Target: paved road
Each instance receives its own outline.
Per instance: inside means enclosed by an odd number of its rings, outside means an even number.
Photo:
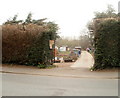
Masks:
[[[92,79],[78,78],[62,77],[44,76],[28,75],[16,74],[10,74],[4,73],[3,76],[3,96],[117,96],[118,94],[118,80],[116,79]]]
[[[75,67],[86,68],[91,68],[92,67],[94,63],[94,59],[91,54],[86,51],[82,51],[80,58],[78,58],[78,60],[72,65],[71,66],[71,67]]]

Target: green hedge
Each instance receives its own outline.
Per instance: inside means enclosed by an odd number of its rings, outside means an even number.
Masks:
[[[53,54],[53,50],[50,49],[49,44],[49,40],[55,40],[57,37],[56,31],[57,31],[56,27],[50,24],[46,26],[41,26],[34,24],[30,23],[32,24],[25,24],[27,25],[21,24],[6,24],[2,26],[2,63],[10,63],[19,64],[30,65],[39,66],[40,68],[40,64],[43,68],[44,67],[53,63],[53,59],[54,55]],[[52,26],[52,30],[51,28]],[[54,45],[53,46],[54,48]]]
[[[97,69],[111,68],[116,67],[120,67],[120,20],[118,19],[102,19],[104,20],[99,19],[95,21],[95,39],[94,37],[95,45],[95,55],[94,53],[95,59],[95,64],[93,68],[96,70]]]

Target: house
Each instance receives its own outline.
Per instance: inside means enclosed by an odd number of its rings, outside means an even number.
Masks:
[[[81,50],[81,46],[77,46],[77,47],[74,48],[77,49]]]
[[[69,50],[68,46],[61,46],[59,49],[59,51],[62,51],[60,52],[65,51],[69,51]]]

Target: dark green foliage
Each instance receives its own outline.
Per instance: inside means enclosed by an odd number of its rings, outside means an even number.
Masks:
[[[2,62],[5,63],[12,63],[19,64],[30,65],[37,66],[41,68],[44,68],[52,64],[53,64],[53,57],[54,59],[53,50],[55,45],[53,45],[53,49],[50,49],[49,44],[49,40],[56,40],[56,39],[58,36],[56,32],[58,29],[58,25],[53,22],[42,22],[46,19],[34,20],[31,19],[32,15],[33,14],[29,14],[26,20],[26,21],[21,24],[13,24],[13,20],[12,23],[12,24],[6,22],[2,27],[2,34],[3,32],[2,39],[2,60],[3,58]],[[13,19],[15,22],[17,17],[17,16],[16,15]]]
[[[33,20],[32,21],[33,24],[42,25],[42,26],[47,24],[44,22],[47,18],[43,18],[45,19]]]
[[[95,45],[95,61],[94,70],[98,69],[111,68],[116,67],[120,67],[120,20],[116,18],[115,19],[111,19],[97,20],[95,22],[95,39],[94,37]]]
[[[37,67],[41,69],[47,68],[46,67],[46,66],[42,64],[38,64]]]
[[[6,20],[8,21],[3,24],[12,24],[10,25],[14,24],[18,24],[24,22],[21,20],[17,20],[18,15],[14,15],[13,19],[11,20]]]
[[[49,45],[49,40],[51,40],[50,35],[52,34],[48,34],[51,32],[42,32],[42,35],[35,38],[37,39],[33,42],[33,45],[29,48],[27,58],[27,60],[30,60],[26,62],[30,65],[37,65],[41,64],[47,66],[47,65],[51,65],[53,62],[52,63],[53,57],[52,53],[53,55],[53,50],[50,50]]]
[[[120,67],[120,17],[119,17],[120,15],[115,13],[115,11],[112,6],[113,5],[108,5],[108,7],[106,11],[102,12],[98,12],[95,14],[95,18],[94,18],[93,22],[90,23],[88,27],[89,30],[92,31],[93,36],[94,34],[93,40],[93,44],[95,52],[94,53],[95,63],[92,69],[94,70],[101,69],[117,67]]]
[[[29,13],[26,20],[25,21],[26,24],[32,23],[32,13]]]

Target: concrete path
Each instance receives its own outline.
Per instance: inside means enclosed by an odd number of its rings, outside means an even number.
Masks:
[[[82,51],[81,55],[76,62],[72,65],[71,66],[71,67],[75,67],[86,68],[91,68],[92,67],[94,63],[94,59],[91,54],[86,51]]]

